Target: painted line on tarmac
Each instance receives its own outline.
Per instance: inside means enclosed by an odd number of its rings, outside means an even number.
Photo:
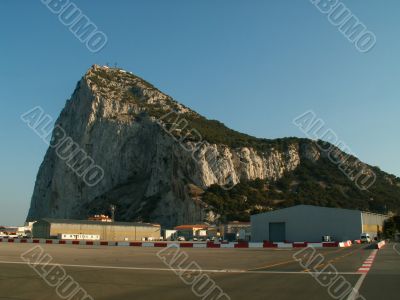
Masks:
[[[293,259],[285,261],[274,262],[270,264],[263,266],[250,269],[247,271],[254,271],[263,270],[277,266],[279,266],[294,263],[298,263]],[[341,248],[341,249],[330,252],[327,253],[329,254],[333,254],[339,252],[340,252],[346,249],[347,248]],[[304,272],[303,270],[302,272]]]
[[[319,269],[323,267],[343,259],[344,258],[353,254],[356,252],[361,251],[359,250],[363,248],[360,248],[356,249],[343,255],[335,257],[324,263],[322,263],[314,267],[315,269]],[[305,272],[309,272],[310,270],[311,269],[307,269],[303,271]],[[343,249],[345,249],[344,247]],[[334,253],[333,251],[332,253]]]
[[[164,268],[156,268],[134,267],[125,267],[113,266],[91,265],[85,265],[63,264],[50,263],[48,264],[35,264],[35,265],[46,266],[58,266],[76,268],[106,269],[126,270],[147,271],[157,271],[178,272],[182,272],[182,269]],[[201,272],[208,273],[243,274],[247,273],[252,274],[309,274],[305,273],[296,271],[257,271],[234,269],[205,269]],[[0,261],[0,264],[6,264],[27,265],[27,263],[23,262]],[[338,274],[349,275],[360,275],[355,272],[342,272]],[[185,272],[198,272],[198,269],[185,269]],[[327,271],[326,274],[331,274]],[[320,274],[325,274],[325,273],[317,273]]]
[[[286,264],[295,263],[296,261],[295,262],[293,259],[285,261],[275,263],[260,267],[256,268],[253,268],[247,271],[256,271],[265,269],[270,268],[277,266],[286,265]]]
[[[354,287],[351,293],[348,297],[347,300],[353,300],[357,298],[359,294],[359,291],[364,280],[366,276],[366,274],[362,274]]]
[[[397,243],[396,245],[396,242],[393,246],[393,250],[398,254],[400,255],[400,243]]]
[[[368,273],[370,270],[376,257],[378,250],[373,250],[369,257],[363,262],[362,266],[358,269],[358,273]]]
[[[373,250],[371,254],[369,256],[364,262],[357,272],[358,274],[362,274],[353,289],[351,294],[348,296],[347,300],[352,300],[356,299],[357,296],[358,298],[360,287],[361,289],[362,284],[371,268],[376,257],[378,250]]]

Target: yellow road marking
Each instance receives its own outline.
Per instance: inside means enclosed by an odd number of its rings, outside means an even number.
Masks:
[[[296,261],[292,259],[291,260],[280,262],[278,262],[273,264],[260,267],[251,269],[248,270],[250,271],[263,269],[270,268],[276,266],[292,263],[293,263]]]
[[[278,262],[275,262],[275,263],[260,267],[249,269],[248,271],[258,270],[262,269],[266,269],[271,268],[277,266],[293,263],[295,263],[297,262],[293,259],[290,260]],[[340,252],[346,249],[347,248],[341,248],[341,249],[333,251],[334,252],[329,252],[329,254],[333,254],[339,252]]]
[[[318,265],[314,267],[314,270],[320,268],[321,268],[327,265],[332,263],[332,262],[340,260],[358,251],[363,249],[364,248],[359,248],[350,252],[335,258],[330,260],[329,261]],[[308,272],[312,271],[309,269],[307,269],[302,272]],[[347,248],[343,248],[343,250],[345,249]]]

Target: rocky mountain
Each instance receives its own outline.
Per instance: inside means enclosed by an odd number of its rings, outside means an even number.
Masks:
[[[44,217],[81,219],[96,213],[107,213],[110,205],[116,205],[116,220],[158,222],[165,226],[172,226],[176,224],[235,219],[247,220],[251,213],[299,203],[316,203],[320,205],[350,207],[371,210],[395,210],[399,209],[400,179],[362,163],[329,144],[305,139],[289,138],[272,140],[255,138],[232,130],[215,120],[209,120],[174,100],[144,80],[124,70],[93,65],[79,82],[56,122],[56,128],[61,128],[79,150],[89,156],[102,170],[102,177],[97,184],[88,183],[76,168],[85,164],[71,164],[76,148],[66,146],[62,154],[59,146],[55,147],[59,134],[53,130],[53,145],[49,147],[38,173],[27,220],[34,220]],[[341,159],[342,163],[335,165],[331,158]],[[375,183],[369,187],[371,179]],[[370,188],[364,189],[363,184]]]

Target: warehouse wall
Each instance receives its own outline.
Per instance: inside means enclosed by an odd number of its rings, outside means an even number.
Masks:
[[[352,210],[319,207],[303,205],[302,205],[251,216],[252,232],[252,241],[259,242],[270,239],[269,234],[269,222],[285,222],[286,226],[286,240],[294,242],[299,241],[320,242],[323,235],[329,235],[336,240],[342,241],[347,240],[359,239],[362,230],[361,221],[361,212]]]
[[[122,241],[127,240],[129,241],[142,240],[142,238],[147,238],[160,239],[160,227],[154,226],[155,227],[147,226],[126,226],[112,225],[112,223],[106,225],[94,224],[74,224],[48,223],[43,221],[39,221],[34,225],[33,236],[39,238],[55,238],[60,234],[83,234],[100,235],[100,240],[113,241]]]
[[[87,224],[52,224],[50,234],[52,237],[56,237],[57,235],[62,233],[71,234],[89,234],[100,235],[100,240],[115,241],[125,241],[123,240],[135,241],[142,240],[142,238],[147,238],[160,239],[160,227],[136,226],[132,226],[104,225],[99,225],[95,224],[91,225]]]
[[[378,236],[378,231],[382,232],[383,228],[384,221],[389,218],[387,217],[389,216],[377,214],[364,212],[362,214],[362,223],[363,227],[362,232],[369,233],[372,239],[373,238]]]

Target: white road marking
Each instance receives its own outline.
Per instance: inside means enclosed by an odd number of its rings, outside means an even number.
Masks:
[[[348,297],[347,300],[354,300],[359,293],[359,290],[366,276],[366,274],[362,274],[361,276],[354,287],[351,293]]]
[[[76,268],[81,268],[104,269],[128,270],[147,271],[162,271],[173,272],[182,271],[182,269],[160,268],[131,267],[108,266],[96,265],[84,265],[62,264],[55,264],[51,263],[47,266],[58,266]],[[209,269],[205,269],[201,272],[208,273],[219,273],[242,274],[246,273],[251,274],[297,274],[308,275],[312,272],[293,271],[295,272],[287,271],[253,271],[234,269],[221,269],[217,270]],[[8,261],[0,261],[0,264],[7,264],[28,265],[24,262],[14,261],[15,262]],[[346,275],[359,275],[359,273],[353,272],[341,272],[337,274]],[[185,272],[198,272],[198,269],[189,269]],[[316,272],[316,274],[326,274],[322,273]],[[332,273],[326,272],[327,275]],[[37,265],[42,265],[41,263]]]
[[[394,244],[393,246],[393,250],[398,254],[400,255],[400,246],[397,246],[400,244],[398,243],[399,244]]]
[[[374,250],[370,256],[365,260],[363,264],[358,270],[359,274],[361,273],[362,274],[351,292],[348,297],[347,300],[353,300],[359,295],[359,291],[361,287],[363,282],[365,279],[367,274],[370,270],[375,259],[377,254],[377,250]]]

